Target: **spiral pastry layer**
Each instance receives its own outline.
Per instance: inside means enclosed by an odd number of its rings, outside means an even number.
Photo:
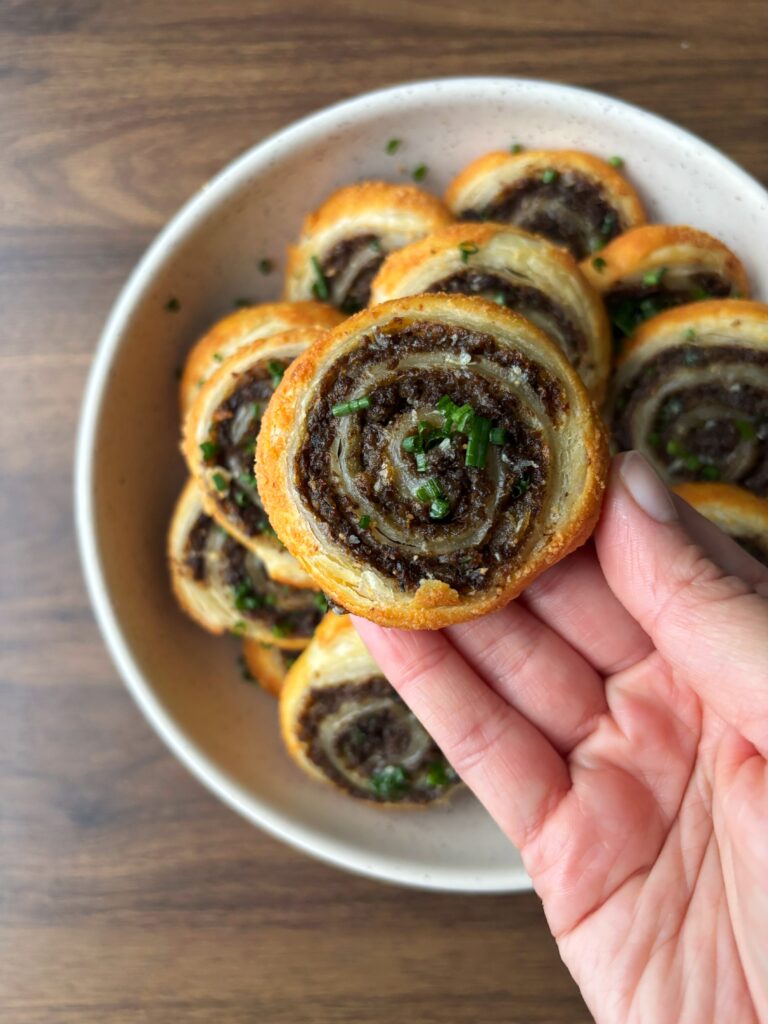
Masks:
[[[306,218],[297,244],[289,249],[284,293],[286,298],[296,300],[315,298],[329,303],[349,315],[368,305],[371,281],[387,254],[429,234],[452,221],[452,216],[440,200],[414,186],[372,181],[347,186],[334,193],[315,211]]]
[[[597,157],[578,151],[530,151],[517,154],[494,152],[475,160],[456,177],[446,192],[446,202],[459,221],[486,220],[514,225],[543,236],[567,249],[578,260],[600,249],[620,233],[645,222],[645,213],[638,195],[626,179],[610,164]]]
[[[168,556],[174,592],[182,609],[207,631],[216,634],[232,632],[259,642],[290,650],[299,650],[305,647],[326,606],[319,594],[281,584],[270,579],[261,560],[232,537],[204,512],[201,497],[194,481],[189,480],[176,505],[168,537]]]
[[[347,617],[329,614],[320,625],[312,641],[289,672],[280,696],[281,731],[288,750],[298,765],[312,777],[330,783],[354,797],[380,804],[393,806],[426,805],[449,795],[460,782],[442,753],[385,678],[358,637]]]
[[[432,629],[471,618],[504,605],[542,571],[586,539],[598,515],[608,458],[600,422],[583,384],[560,350],[534,324],[495,304],[467,296],[425,295],[393,301],[362,312],[326,335],[290,367],[266,413],[257,448],[258,482],[264,505],[280,538],[333,603],[385,625]]]
[[[738,542],[743,549],[764,565],[768,566],[768,500],[759,497],[735,485],[716,483],[686,483],[675,487],[676,493],[692,506],[702,515]]]
[[[263,689],[275,697],[279,697],[289,670],[294,663],[298,655],[296,651],[288,651],[270,644],[246,638],[243,642],[243,659],[245,670],[252,681],[256,682]],[[322,608],[322,595],[316,595],[320,599],[318,603]]]
[[[374,280],[371,295],[372,304],[426,292],[478,295],[520,313],[545,331],[563,350],[598,403],[604,396],[612,356],[609,326],[599,294],[588,284],[570,254],[541,238],[505,225],[460,223],[443,229],[390,255],[385,261]]]
[[[743,267],[738,259],[723,243],[706,233],[686,226],[646,225],[629,231],[614,240],[596,255],[584,260],[581,265],[583,272],[602,295],[612,323],[617,349],[641,323],[665,309],[711,298],[744,297],[749,296],[749,284]]]
[[[279,334],[239,349],[225,361],[202,388],[185,420],[182,448],[190,473],[198,483],[206,512],[264,562],[270,575],[278,581],[300,587],[314,588],[313,582],[285,549],[273,530],[261,501],[254,473],[254,454],[264,412],[289,363],[323,334],[318,328],[303,328]]]
[[[342,321],[343,316],[326,304],[314,301],[265,303],[241,309],[218,321],[192,348],[186,360],[180,384],[180,405],[183,415],[188,411],[202,387],[218,369],[221,364],[239,349],[250,344],[293,329],[310,328],[327,329]]]
[[[620,449],[639,449],[671,484],[693,481],[736,483],[760,495],[768,494],[768,305],[742,300],[710,300],[672,309],[649,320],[637,330],[618,366],[614,383],[611,413],[616,443]]]

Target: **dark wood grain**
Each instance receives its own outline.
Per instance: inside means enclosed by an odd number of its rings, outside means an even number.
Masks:
[[[416,1024],[587,1022],[590,1018],[561,963],[535,896],[479,898],[408,892],[341,874],[276,844],[223,808],[173,761],[127,697],[102,647],[81,582],[71,520],[71,457],[83,380],[106,312],[128,270],[169,215],[222,164],[263,135],[328,102],[399,80],[450,74],[514,74],[573,82],[604,90],[662,113],[709,139],[765,181],[768,177],[765,113],[768,7],[760,0],[734,5],[712,0],[672,5],[654,0],[638,4],[477,0],[460,8],[430,0],[390,0],[386,3],[171,0],[116,4],[102,0],[6,0],[0,7],[0,398],[0,714],[0,1018],[10,1024],[94,1024],[98,1022],[382,1022],[397,1019]]]

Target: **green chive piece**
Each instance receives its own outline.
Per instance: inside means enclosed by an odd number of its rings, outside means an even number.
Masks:
[[[380,239],[377,237],[373,237],[368,243],[368,248],[375,252],[379,253],[383,252],[383,248]]]
[[[444,761],[438,761],[428,766],[425,777],[427,784],[433,788],[442,788],[457,781],[458,777],[456,773],[448,763]]]
[[[596,271],[601,272],[603,271],[607,264],[605,259],[601,257],[595,257],[592,261],[592,265]]]
[[[404,438],[401,446],[404,451],[408,453],[414,453],[421,447],[421,440],[418,435],[414,434],[415,435],[409,435]]]
[[[360,517],[358,524],[360,529],[366,530],[369,528],[371,520],[370,515],[365,514]]]
[[[704,479],[712,481],[716,481],[720,479],[721,474],[717,466],[713,465],[704,465],[701,470],[701,474]]]
[[[686,365],[697,365],[700,361],[701,355],[699,351],[695,350],[689,350],[684,353],[684,361]]]
[[[424,180],[428,173],[428,167],[424,164],[420,164],[414,169],[412,173],[412,177],[414,181],[420,182]]]
[[[256,487],[256,481],[255,477],[252,473],[248,472],[243,472],[238,475],[238,481],[242,484],[247,487],[252,488]]]
[[[735,425],[740,435],[743,440],[753,440],[756,436],[756,428],[750,421],[744,420],[736,420]]]
[[[387,143],[385,149],[386,153],[390,155],[395,154],[401,145],[402,140],[398,138],[391,138]]]
[[[622,157],[616,155],[609,157],[608,163],[615,168],[618,169],[622,168],[624,165],[624,161]]]
[[[647,286],[655,286],[660,284],[667,271],[667,267],[662,267],[657,269],[645,272],[642,278],[643,283]]]
[[[401,799],[407,790],[408,777],[404,769],[398,765],[388,765],[371,775],[371,785],[375,794],[383,800],[392,802]]]
[[[474,242],[465,241],[460,243],[458,247],[461,254],[462,263],[467,263],[471,255],[475,255],[479,252],[479,248]]]
[[[311,261],[315,276],[315,280],[312,286],[312,292],[315,297],[322,301],[327,300],[330,295],[328,284],[318,259],[313,254]]]
[[[349,415],[365,409],[369,408],[371,404],[371,399],[367,396],[361,396],[361,397],[337,404],[332,407],[332,415],[336,417],[340,417]]]
[[[532,481],[527,475],[522,475],[511,488],[511,496],[516,499],[525,495],[531,486]]]
[[[218,453],[219,447],[217,443],[210,441],[205,441],[200,444],[200,448],[202,456],[205,461],[209,461]]]
[[[608,237],[614,232],[617,226],[617,215],[613,212],[609,212],[604,218],[601,227],[601,235]]]
[[[283,638],[290,635],[293,631],[293,625],[289,622],[284,620],[284,621],[274,624],[271,631],[274,636]]]
[[[175,313],[180,311],[181,307],[180,300],[176,297],[170,297],[164,306],[166,311]]]
[[[259,262],[258,266],[260,271],[263,275],[267,275],[271,274],[274,268],[274,262],[269,258],[262,258]]]
[[[281,382],[286,369],[286,365],[274,360],[270,360],[268,363],[267,368],[270,375],[273,388],[277,388]]]
[[[212,473],[211,479],[217,491],[222,492],[229,489],[229,483],[223,474],[219,472]]]
[[[414,493],[417,500],[423,503],[427,503],[436,500],[446,498],[440,485],[439,481],[434,478],[429,478],[425,483],[420,485]]]
[[[650,432],[647,439],[649,445],[654,448],[659,446],[661,440],[660,435],[656,432]]]
[[[250,500],[247,494],[241,491],[236,491],[234,494],[234,499],[236,504],[240,509],[245,508],[250,505]]]
[[[550,168],[545,170],[542,174],[541,180],[545,184],[549,184],[553,183],[557,181],[559,177],[559,172],[554,169]]]
[[[515,143],[510,146],[510,152],[515,155],[516,155],[523,151],[524,148],[522,144],[518,143]]]
[[[240,674],[243,681],[250,683],[256,682],[255,678],[250,671],[246,661],[244,655],[240,654],[237,659],[237,663],[240,670]]]
[[[691,327],[686,330],[685,336],[686,341],[696,341],[696,333],[694,328]]]
[[[686,468],[691,471],[696,471],[700,469],[701,465],[701,460],[694,454],[690,454],[685,456],[683,460]]]
[[[491,429],[489,437],[490,443],[496,445],[504,445],[509,439],[506,429],[496,427]]]
[[[244,620],[237,620],[232,627],[231,632],[236,635],[241,635],[245,632],[246,628],[246,624]]]
[[[692,291],[692,299],[698,301],[706,300],[712,297],[709,292],[702,288],[697,286]]]
[[[223,355],[219,352],[214,352],[212,356],[213,360],[218,363],[222,363],[224,358]]]
[[[493,302],[506,308],[507,304],[505,296],[502,292],[496,292],[493,297]]]
[[[329,610],[329,603],[324,593],[316,593],[313,598],[313,602],[315,606],[320,612],[324,613]]]
[[[466,466],[482,469],[485,467],[491,428],[491,421],[487,417],[475,416],[469,431],[465,462]]]
[[[673,457],[680,457],[684,455],[685,451],[682,445],[678,442],[674,440],[671,440],[666,443],[665,449],[667,454]]]
[[[423,450],[415,452],[416,470],[420,473],[426,473],[428,469],[427,455]]]
[[[449,501],[443,498],[436,499],[430,504],[429,513],[430,518],[436,520],[442,520],[450,513],[451,507]]]

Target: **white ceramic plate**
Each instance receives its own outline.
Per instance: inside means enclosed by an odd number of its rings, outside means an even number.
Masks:
[[[86,392],[77,450],[76,511],[83,564],[96,615],[113,658],[138,704],[167,744],[201,781],[249,820],[299,848],[347,869],[407,885],[467,891],[510,891],[531,886],[517,854],[468,793],[447,808],[418,812],[384,812],[358,804],[302,777],[280,749],[274,700],[239,679],[236,642],[209,637],[187,621],[173,604],[166,572],[164,538],[170,512],[184,475],[178,449],[176,366],[197,334],[244,296],[257,301],[278,297],[285,245],[296,236],[303,215],[339,185],[368,177],[404,181],[419,163],[430,168],[423,186],[440,193],[455,173],[475,156],[519,142],[528,147],[582,148],[604,156],[620,154],[653,219],[692,224],[718,235],[743,258],[758,297],[768,295],[768,262],[758,262],[768,233],[768,196],[756,182],[714,149],[671,124],[605,96],[553,84],[507,79],[451,79],[396,87],[357,98],[322,111],[257,144],[207,185],[175,216],[141,260],[116,303],[100,342]],[[276,261],[275,273],[261,276],[257,264],[265,256]],[[385,154],[386,142],[394,136],[404,141],[395,156]],[[170,297],[180,300],[179,313],[164,310]]]

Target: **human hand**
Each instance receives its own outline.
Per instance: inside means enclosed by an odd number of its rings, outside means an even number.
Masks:
[[[594,541],[548,571],[515,602],[493,615],[436,633],[385,630],[359,618],[354,622],[379,665],[522,855],[564,959],[598,1023],[743,1024],[768,1018],[768,571],[667,490],[639,454],[631,453],[617,458]]]

